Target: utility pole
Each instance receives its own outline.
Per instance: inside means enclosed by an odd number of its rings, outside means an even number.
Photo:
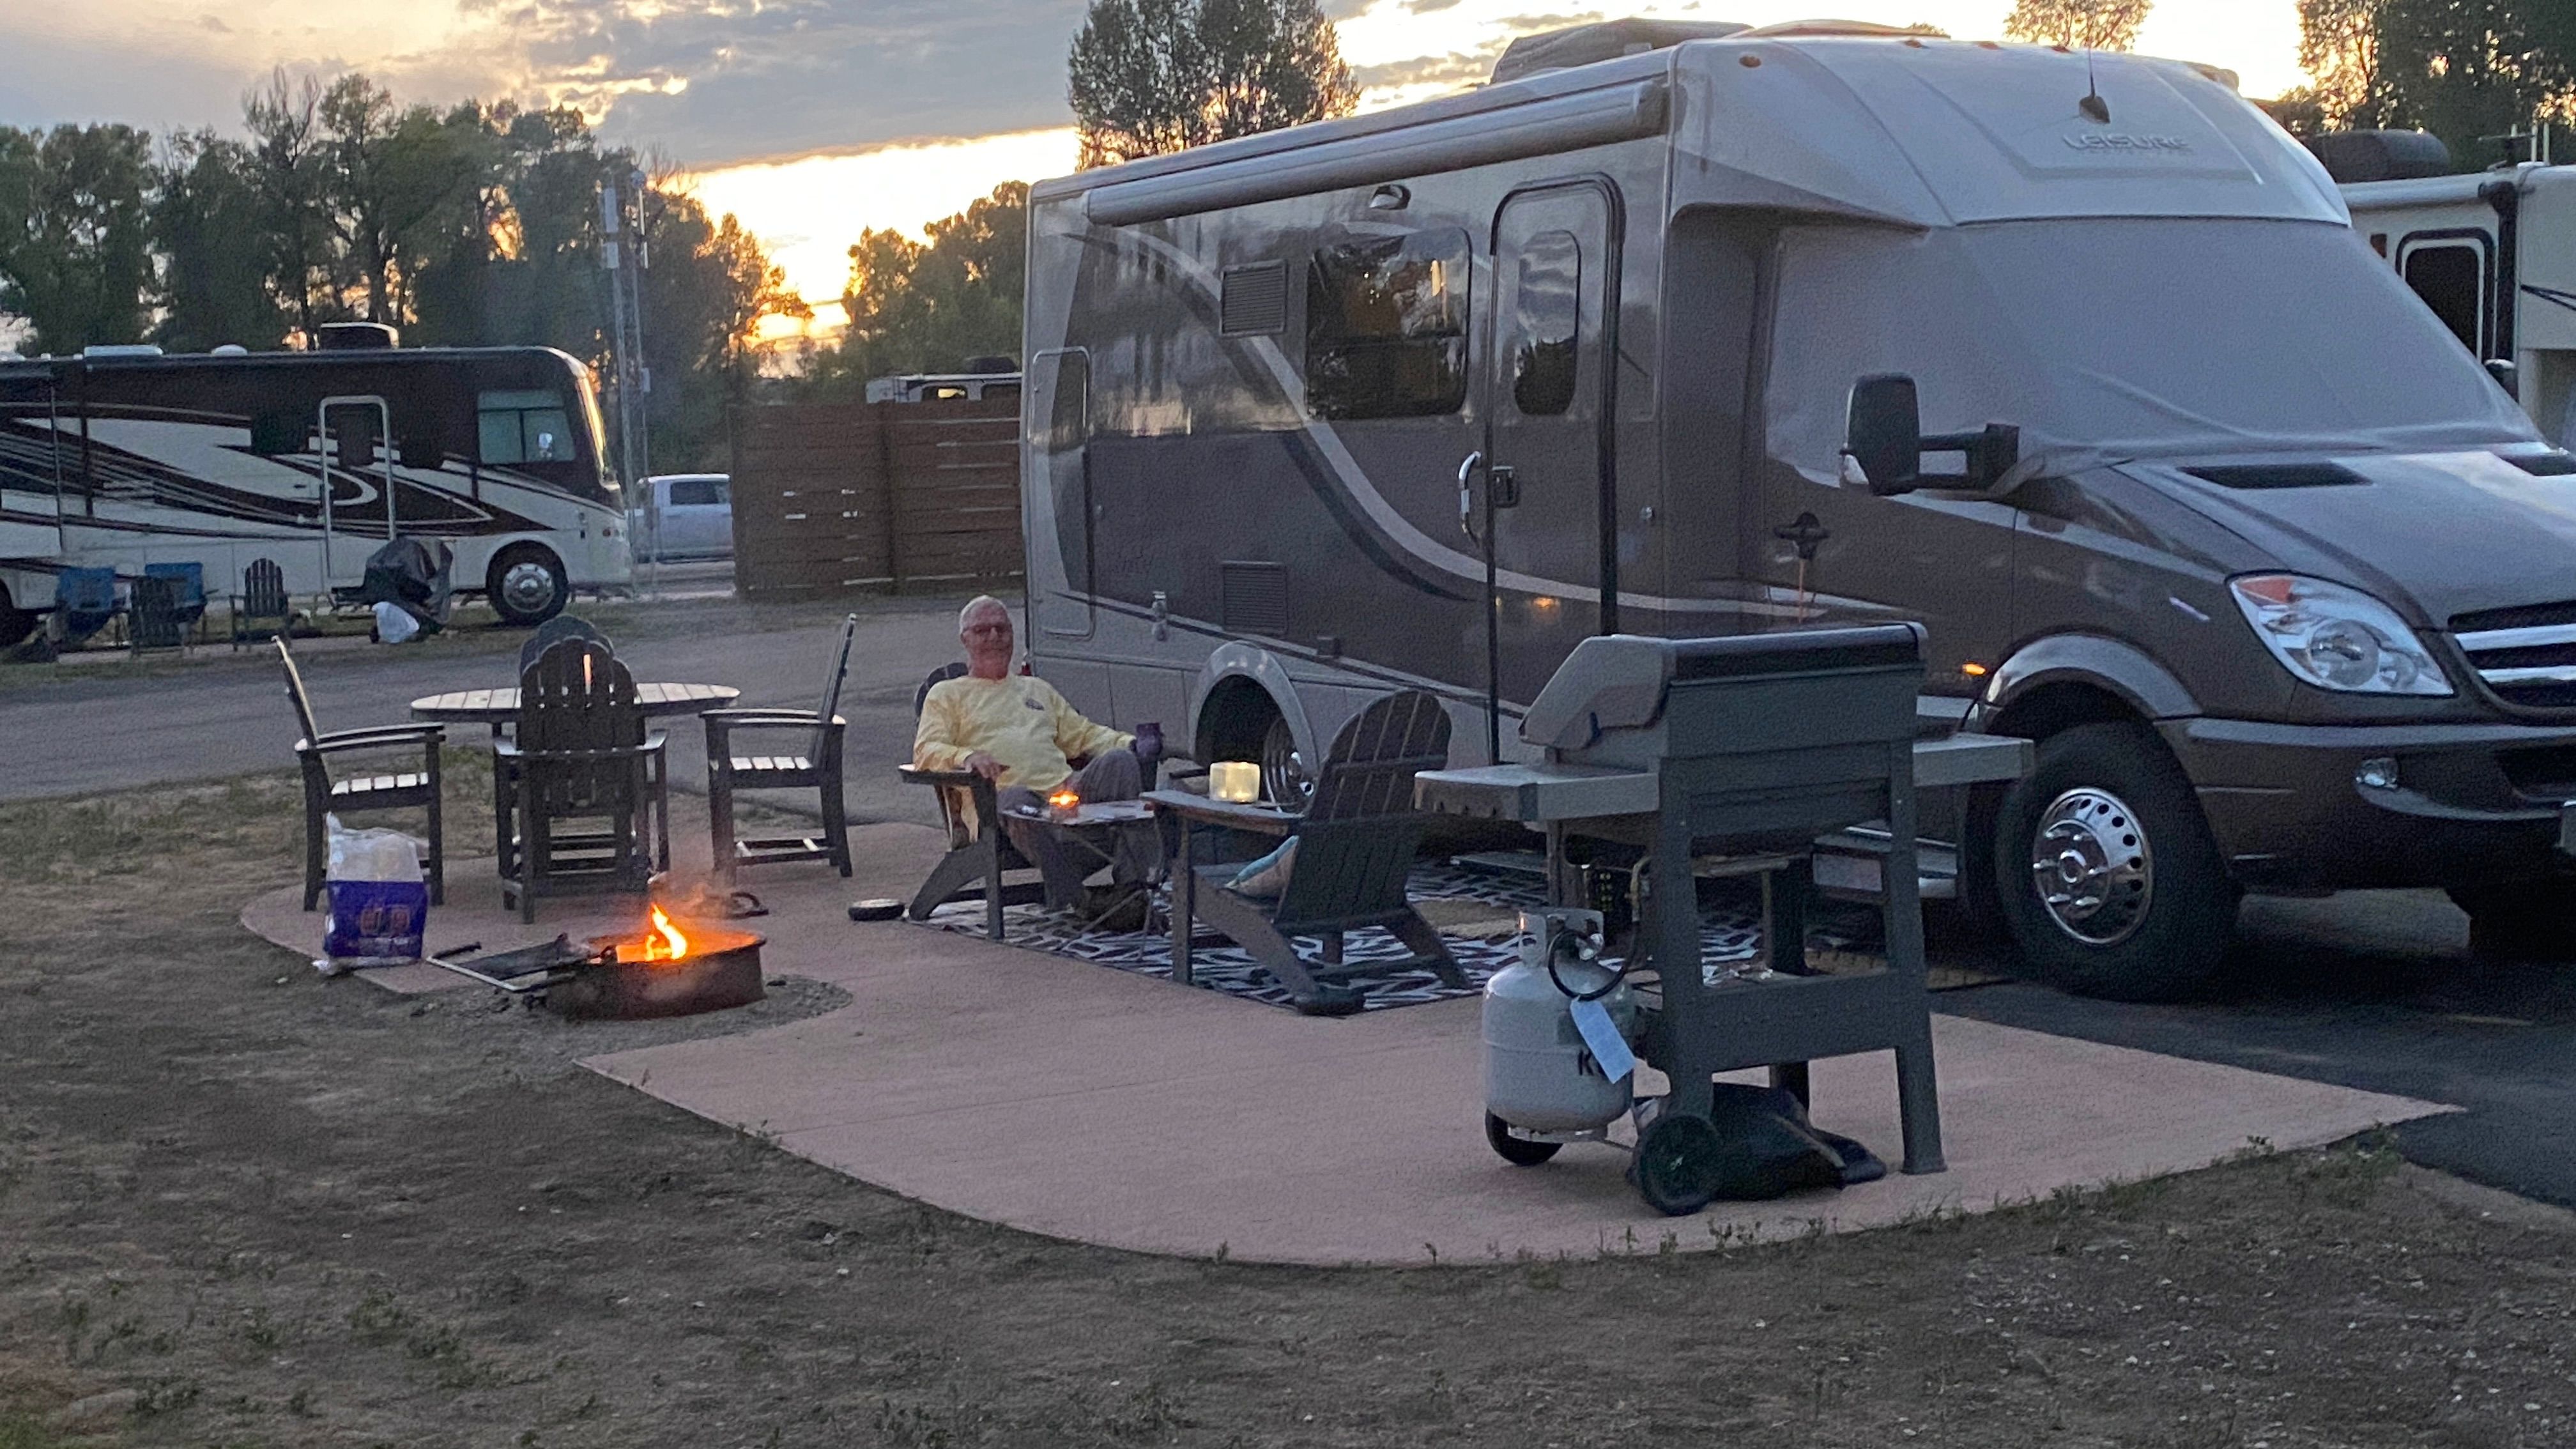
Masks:
[[[644,274],[649,268],[649,248],[641,223],[647,181],[640,169],[630,171],[623,189],[615,177],[603,180],[599,190],[603,238],[600,265],[609,274],[612,383],[618,431],[621,480],[632,499],[650,473],[646,406],[652,380],[645,356],[641,313]]]

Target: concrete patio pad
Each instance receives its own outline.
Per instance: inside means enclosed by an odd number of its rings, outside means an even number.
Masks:
[[[1482,1141],[1477,1001],[1459,1000],[1328,1020],[902,923],[854,926],[842,909],[855,896],[901,894],[924,874],[940,843],[926,828],[882,824],[857,831],[858,883],[807,865],[745,875],[766,902],[767,971],[827,981],[851,993],[848,1007],[785,1026],[600,1056],[586,1066],[709,1119],[769,1134],[784,1148],[878,1186],[954,1211],[1038,1233],[1149,1252],[1311,1263],[1452,1261],[1701,1247],[1746,1237],[1885,1225],[1928,1212],[1984,1209],[2080,1187],[2208,1166],[2260,1140],[2282,1150],[2317,1145],[2445,1107],[1944,1016],[1934,1018],[1949,1171],[1761,1204],[1721,1204],[1687,1220],[1653,1214],[1623,1181],[1624,1153],[1580,1144],[1534,1170],[1502,1164]],[[633,907],[550,902],[533,930],[502,911],[487,860],[452,866],[447,909],[434,915],[432,949],[477,939],[489,950],[631,922]],[[1892,1060],[1883,1053],[1816,1064],[1815,1120],[1895,1160],[1900,1150]],[[288,890],[252,902],[244,924],[284,946],[314,950],[321,928]],[[480,987],[421,966],[370,976],[392,990]]]

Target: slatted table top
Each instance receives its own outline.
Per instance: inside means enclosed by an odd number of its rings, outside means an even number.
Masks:
[[[409,707],[416,720],[452,723],[509,723],[518,715],[520,691],[516,687],[452,691],[413,699]],[[675,682],[639,682],[636,686],[638,704],[647,717],[697,714],[731,705],[741,694],[737,687],[715,684]]]

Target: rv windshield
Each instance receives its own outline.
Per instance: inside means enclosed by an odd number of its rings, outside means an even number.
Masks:
[[[2231,219],[2059,219],[1904,232],[1846,226],[1794,228],[1783,233],[1766,418],[1771,453],[1821,480],[1837,477],[1846,399],[1856,378],[1895,371],[1917,379],[1924,429],[1938,433],[2006,421],[2022,428],[2024,476],[2138,458],[2249,451],[2422,451],[2533,439],[2531,424],[2442,325],[2349,228],[2309,222]]]

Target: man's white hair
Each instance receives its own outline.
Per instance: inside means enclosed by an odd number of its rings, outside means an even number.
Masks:
[[[958,629],[962,637],[976,613],[988,607],[1002,612],[1006,623],[1010,619],[1007,605],[994,596],[987,594],[977,596],[969,601],[962,607],[958,616]]]

